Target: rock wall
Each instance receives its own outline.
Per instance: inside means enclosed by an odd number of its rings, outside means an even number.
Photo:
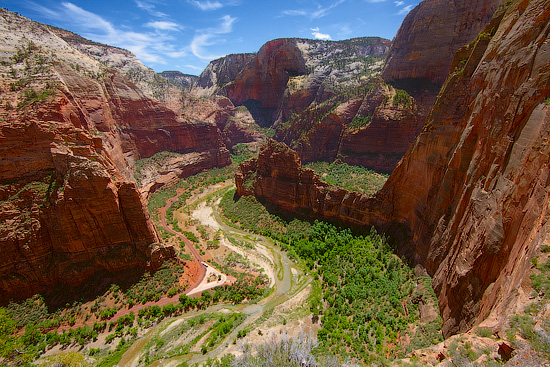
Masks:
[[[199,96],[203,96],[224,95],[223,88],[225,85],[235,80],[237,76],[252,59],[254,59],[255,54],[251,53],[247,53],[245,54],[231,54],[221,58],[211,61],[192,86],[192,93]]]
[[[181,160],[178,167],[184,173],[186,165],[197,171],[226,165],[231,161],[216,121],[210,121],[183,114],[180,104],[177,110],[147,96],[131,81],[119,72],[109,68],[74,46],[75,42],[85,48],[105,46],[59,37],[60,31],[1,9],[0,14],[0,33],[5,41],[0,45],[0,88],[2,95],[0,132],[0,303],[51,290],[53,286],[79,284],[98,272],[116,272],[128,269],[156,269],[165,258],[175,256],[173,248],[162,246],[132,175],[134,162],[164,150],[196,155],[194,160]],[[107,57],[112,52],[125,54],[123,50],[106,49],[100,56]]]
[[[393,42],[387,57],[386,64],[382,76],[387,82],[394,82],[406,79],[426,80],[439,86],[443,84],[449,72],[453,56],[459,48],[471,42],[485,26],[502,0],[460,0],[456,1],[440,0],[428,0],[422,2],[407,14]]]
[[[260,156],[257,161],[245,162],[236,178],[239,194],[254,194],[287,210],[313,213],[323,218],[333,218],[354,225],[375,225],[393,237],[401,251],[425,266],[433,278],[433,284],[439,300],[445,336],[463,331],[489,317],[498,327],[515,308],[521,283],[530,267],[530,258],[537,247],[547,239],[549,191],[549,159],[550,107],[548,100],[550,93],[550,2],[546,0],[514,0],[500,7],[477,40],[458,51],[452,64],[451,73],[444,84],[422,132],[393,173],[382,190],[372,199],[319,184],[311,172],[299,170],[299,161],[286,152],[284,160],[276,159],[277,149],[266,150],[271,159],[289,166],[271,165]]]
[[[160,246],[158,236],[135,184],[124,179],[112,162],[100,139],[73,125],[61,109],[69,102],[63,94],[58,94],[50,104],[39,106],[28,106],[34,113],[11,114],[8,120],[0,124],[0,241],[2,250],[0,254],[0,303],[29,296],[37,292],[46,292],[56,286],[77,285],[99,271],[115,272],[127,269],[155,269],[166,259],[175,255],[173,248]]]

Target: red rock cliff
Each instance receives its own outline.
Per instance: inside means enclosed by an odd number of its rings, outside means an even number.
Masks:
[[[229,156],[216,123],[184,115],[145,95],[130,80],[74,48],[45,26],[4,10],[0,10],[0,31],[5,41],[0,45],[2,102],[0,109],[0,209],[0,303],[49,290],[55,285],[76,285],[99,271],[115,272],[127,269],[157,268],[166,257],[174,256],[173,248],[162,247],[141,196],[131,177],[134,161],[164,150],[195,154],[192,167],[199,170],[229,164]],[[180,162],[184,166],[191,162]]]
[[[314,212],[325,218],[333,216],[349,223],[375,224],[400,241],[400,248],[426,267],[433,276],[433,285],[438,296],[443,322],[443,333],[447,336],[467,329],[490,316],[501,322],[514,308],[521,282],[530,266],[530,258],[535,250],[546,238],[548,223],[550,145],[546,144],[550,131],[550,107],[548,103],[550,92],[550,2],[546,0],[516,0],[499,9],[478,39],[457,53],[449,75],[419,137],[392,174],[383,189],[372,199],[337,191],[303,178],[312,174],[292,168],[300,165],[293,159],[285,159],[285,173],[263,161],[244,163],[236,179],[240,194],[254,193],[287,209]],[[336,211],[332,209],[339,199],[341,204]]]
[[[472,41],[487,24],[495,10],[502,0],[460,0],[456,1],[440,0],[427,0],[422,2],[411,11],[406,16],[393,42],[387,57],[385,68],[382,75],[386,81],[392,82],[404,79],[425,79],[440,86],[445,81],[450,68],[453,56],[459,48]]]

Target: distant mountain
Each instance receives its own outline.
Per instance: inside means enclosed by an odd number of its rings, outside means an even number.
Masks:
[[[182,90],[187,89],[198,80],[198,76],[194,75],[185,74],[179,71],[162,71],[160,75]]]
[[[186,102],[189,107],[184,109],[182,91],[144,65],[129,51],[89,41],[73,33],[32,21],[0,8],[0,89],[2,93],[0,128],[0,255],[0,303],[51,290],[53,286],[78,284],[99,272],[115,272],[126,269],[141,270],[158,268],[166,257],[175,256],[173,247],[163,247],[133,176],[134,162],[162,151],[179,151],[184,158],[174,165],[174,171],[183,175],[229,164],[231,160],[218,124],[224,127],[236,112],[227,98]],[[234,127],[230,139],[248,138]]]
[[[146,67],[134,54],[127,50],[117,47],[103,44],[86,39],[72,32],[52,26],[47,26],[52,32],[64,40],[73,47],[107,67],[116,69],[127,77],[139,87],[148,97],[156,99],[163,102],[169,102],[172,98],[176,99],[179,98],[178,87],[172,84],[162,76],[150,68]]]

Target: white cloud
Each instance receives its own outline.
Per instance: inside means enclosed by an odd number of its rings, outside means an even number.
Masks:
[[[183,65],[187,68],[188,68],[199,71],[203,71],[204,69],[204,67],[198,67],[193,65],[187,64],[188,65]]]
[[[191,43],[190,47],[193,54],[197,57],[203,60],[211,60],[224,56],[222,55],[217,55],[209,54],[204,48],[218,44],[224,43],[226,40],[218,36],[232,32],[233,23],[236,21],[236,18],[226,15],[221,18],[221,24],[216,28],[210,28],[203,30],[197,32]]]
[[[156,30],[160,31],[164,30],[179,31],[181,28],[177,23],[165,21],[157,21],[153,22],[149,22],[144,25],[151,28],[153,28]]]
[[[309,13],[304,10],[285,10],[280,14],[288,16],[304,16],[309,15],[307,14]]]
[[[319,27],[314,27],[316,28],[310,28],[310,30],[314,32],[318,32],[319,31]]]
[[[413,6],[414,5],[410,5],[403,7],[397,14],[399,15],[403,15],[408,13],[412,10]]]
[[[353,31],[349,24],[343,23],[339,23],[341,24],[336,24],[331,27],[334,28],[338,30],[337,33],[338,37],[340,38],[344,38],[348,37],[353,34]]]
[[[206,1],[188,0],[191,4],[195,6],[204,11],[210,11],[219,9],[223,7],[224,5],[217,1]]]
[[[329,34],[325,34],[318,32],[313,32],[312,35],[313,35],[315,39],[324,40],[331,40],[331,36]]]
[[[105,20],[101,17],[93,13],[87,11],[71,3],[64,2],[62,5],[67,13],[70,14],[72,20],[79,23],[82,26],[89,29],[102,29],[111,34],[116,33],[115,29],[109,22]]]
[[[296,10],[284,10],[281,14],[284,16],[303,16],[307,17],[311,19],[318,19],[328,15],[329,11],[338,6],[347,0],[338,0],[328,6],[323,7],[319,4],[315,10],[298,9]]]
[[[145,0],[135,0],[135,2],[138,7],[138,8],[142,9],[146,11],[150,14],[156,17],[166,17],[168,16],[164,13],[155,10],[155,5],[151,4],[149,1]]]
[[[85,37],[95,41],[124,48],[134,53],[141,61],[149,63],[166,64],[166,58],[177,58],[188,54],[179,47],[174,44],[175,38],[167,33],[184,28],[174,22],[162,21],[154,21],[144,24],[153,30],[144,32],[137,32],[130,29],[122,28],[115,25],[98,15],[88,11],[74,4],[67,2],[60,4],[57,8],[49,9],[35,3],[31,3],[35,10],[39,11],[48,18],[62,21],[66,23],[71,23],[77,28],[79,33]]]
[[[403,1],[394,1],[394,3],[396,7],[399,7],[405,4],[404,3]]]
[[[175,51],[171,52],[167,52],[166,55],[172,58],[181,58],[186,56],[189,54],[185,51]]]

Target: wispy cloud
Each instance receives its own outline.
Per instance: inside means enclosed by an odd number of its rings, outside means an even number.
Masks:
[[[218,27],[205,29],[197,32],[191,43],[190,47],[193,54],[197,57],[203,60],[210,60],[218,58],[224,55],[216,55],[210,54],[204,49],[209,46],[224,43],[226,40],[218,36],[231,33],[234,22],[238,19],[225,14],[220,20],[221,21]]]
[[[328,34],[324,34],[319,32],[319,27],[315,27],[317,28],[311,28],[312,34],[313,35],[315,39],[326,40],[331,40],[331,36]]]
[[[35,10],[41,12],[45,16],[49,18],[64,21],[77,27],[82,35],[95,41],[113,45],[127,49],[135,54],[141,61],[162,64],[166,63],[166,57],[172,57],[181,53],[173,43],[174,38],[165,32],[170,31],[178,30],[182,27],[172,22],[150,22],[145,25],[154,29],[149,32],[137,32],[133,30],[123,29],[117,27],[110,22],[98,15],[88,11],[74,4],[67,2],[63,2],[56,8],[46,8],[38,4],[30,2],[30,4]]]
[[[347,0],[339,0],[329,5],[324,7],[319,4],[316,9],[306,9],[284,10],[280,15],[287,16],[303,16],[307,17],[311,19],[318,19],[323,17],[327,15],[333,9],[346,1]]]
[[[142,9],[146,11],[151,15],[157,17],[167,17],[167,15],[166,14],[156,10],[155,5],[150,2],[146,0],[135,0],[135,2],[138,7],[138,8]]]
[[[287,16],[307,16],[309,13],[307,11],[303,10],[285,10],[280,14]]]
[[[153,22],[149,22],[144,25],[147,27],[154,28],[155,30],[160,31],[179,31],[182,27],[176,23],[167,21],[155,21]]]
[[[188,0],[186,1],[199,9],[205,11],[212,11],[220,9],[227,6],[237,6],[241,4],[242,0]]]
[[[404,3],[403,1],[394,1],[394,3],[396,7],[399,7],[405,4]]]
[[[204,11],[211,11],[219,9],[225,6],[221,3],[217,1],[204,1],[192,0],[188,0],[188,2],[195,6]]]
[[[408,5],[404,7],[396,14],[401,15],[408,14],[412,9],[414,5]]]
[[[203,71],[204,69],[204,67],[198,67],[194,65],[192,65],[188,64],[184,66],[187,68],[188,68],[199,71]]]

